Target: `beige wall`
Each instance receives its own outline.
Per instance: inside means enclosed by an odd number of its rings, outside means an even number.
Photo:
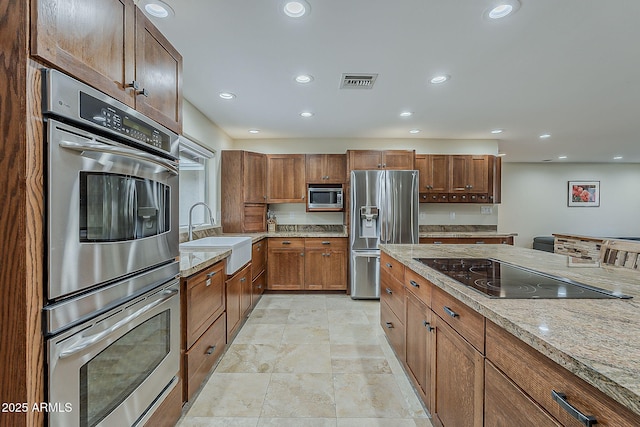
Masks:
[[[571,233],[590,236],[618,237],[625,236],[640,236],[640,195],[637,190],[640,179],[640,165],[633,164],[517,163],[503,163],[502,184],[502,203],[499,207],[500,212],[498,224],[499,231],[520,233],[515,242],[517,246],[531,247],[533,237],[558,233]],[[568,184],[570,180],[587,180],[600,181],[601,199],[599,207],[568,207]]]

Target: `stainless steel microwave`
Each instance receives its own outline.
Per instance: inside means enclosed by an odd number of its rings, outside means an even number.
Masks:
[[[309,211],[317,210],[315,211],[324,210],[343,210],[343,190],[341,186],[332,185],[330,186],[313,185],[308,187],[307,207]]]

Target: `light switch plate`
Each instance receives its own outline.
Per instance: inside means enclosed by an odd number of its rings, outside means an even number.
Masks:
[[[489,215],[492,214],[492,207],[490,206],[481,206],[481,214],[485,215]]]

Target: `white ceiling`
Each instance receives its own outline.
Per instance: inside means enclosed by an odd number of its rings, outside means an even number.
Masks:
[[[290,18],[280,12],[281,0],[165,0],[175,11],[175,17],[152,20],[184,56],[184,96],[233,139],[274,138],[498,139],[500,151],[506,153],[505,161],[612,162],[615,155],[625,156],[621,162],[640,162],[640,1],[634,0],[521,0],[520,10],[508,18],[491,22],[482,16],[493,0],[309,0],[312,13],[298,20]],[[342,73],[379,73],[373,90],[339,89]],[[428,79],[440,73],[450,74],[451,80],[442,85],[431,85]],[[293,80],[300,72],[314,75],[313,83],[303,86]],[[217,97],[220,91],[231,91],[238,96],[229,102]],[[415,112],[411,118],[398,117],[403,109]],[[298,115],[305,109],[316,115],[305,119]],[[496,137],[489,131],[498,127],[506,130]],[[262,130],[257,136],[247,133],[252,127]],[[551,133],[551,139],[539,140],[542,133]],[[418,135],[408,134],[409,129],[422,129]]]

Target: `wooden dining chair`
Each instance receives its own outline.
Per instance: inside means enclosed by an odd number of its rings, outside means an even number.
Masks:
[[[605,264],[614,266],[618,266],[637,270],[640,269],[640,242],[619,240],[607,240],[601,245],[600,254],[600,264],[603,265]]]

